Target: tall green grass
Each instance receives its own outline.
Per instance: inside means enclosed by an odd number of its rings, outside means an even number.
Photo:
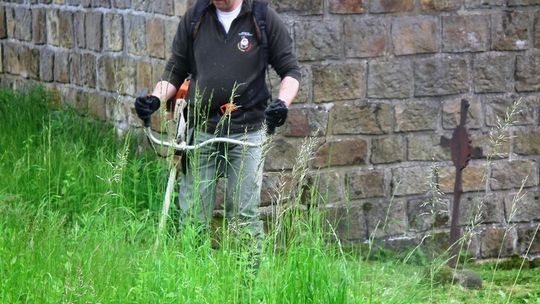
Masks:
[[[216,246],[212,236],[202,236],[188,227],[181,232],[176,231],[173,217],[169,222],[169,229],[158,250],[154,250],[159,213],[167,176],[167,163],[151,154],[136,154],[137,139],[129,135],[122,139],[117,138],[112,127],[78,115],[68,109],[50,107],[48,94],[39,88],[25,92],[0,90],[0,225],[0,303],[449,303],[449,299],[471,303],[483,303],[484,291],[465,291],[453,286],[438,286],[425,281],[425,268],[398,260],[378,262],[347,253],[331,239],[335,239],[319,212],[307,213],[294,207],[300,197],[289,197],[292,207],[284,210],[270,227],[259,270],[252,269],[249,262],[250,252],[233,234],[223,233]],[[529,285],[517,285],[527,292],[513,291],[516,298],[533,294]],[[531,284],[540,283],[527,269],[523,276],[531,276]],[[502,296],[493,303],[506,303]],[[495,291],[504,292],[506,287],[496,287]],[[319,197],[313,191],[311,197]]]

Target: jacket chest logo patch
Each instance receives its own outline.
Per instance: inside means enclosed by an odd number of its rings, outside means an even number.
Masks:
[[[253,47],[253,42],[249,39],[253,37],[253,34],[252,34],[248,32],[242,32],[238,34],[240,36],[240,40],[237,45],[238,49],[242,52],[249,52]]]

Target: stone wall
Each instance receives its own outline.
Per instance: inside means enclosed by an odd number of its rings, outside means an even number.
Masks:
[[[331,219],[338,219],[337,232],[342,239],[353,242],[363,241],[372,236],[385,239],[398,246],[417,243],[426,234],[437,235],[448,231],[454,176],[449,150],[440,144],[441,136],[450,137],[458,121],[460,100],[465,97],[471,104],[468,122],[474,146],[483,148],[483,153],[472,160],[464,172],[462,224],[476,223],[470,250],[473,255],[483,258],[496,256],[501,245],[504,255],[526,253],[540,219],[540,0],[282,0],[271,3],[290,27],[304,74],[301,92],[290,113],[288,122],[276,139],[266,163],[264,202],[267,206],[283,170],[288,177],[304,137],[313,136],[319,140],[311,166],[310,183],[318,185]],[[119,130],[141,126],[133,111],[133,100],[140,90],[153,87],[163,69],[176,27],[188,4],[186,0],[5,0],[0,3],[0,80],[3,87],[20,87],[29,83],[42,83],[80,111],[115,123]],[[522,104],[509,127],[499,122],[518,99]],[[540,236],[536,236],[529,253],[540,254]],[[490,136],[498,131],[503,135],[495,146]]]

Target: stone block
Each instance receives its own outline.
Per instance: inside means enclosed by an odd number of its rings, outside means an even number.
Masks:
[[[462,170],[462,184],[463,192],[469,192],[485,190],[486,178],[487,170],[484,164],[478,163],[470,163],[466,168]],[[446,167],[441,167],[439,171],[439,182],[441,191],[445,193],[453,193],[454,191],[455,176],[456,168],[453,166],[448,166]]]
[[[300,70],[301,74],[300,85],[299,90],[295,99],[294,100],[294,104],[298,104],[313,103],[313,95],[314,97],[313,89],[313,85],[312,64],[300,64]],[[278,75],[277,79],[280,80],[274,84],[270,84],[269,90],[273,91],[272,96],[278,96],[280,85],[281,79]],[[277,75],[275,72],[274,70],[274,74]],[[330,106],[329,104],[325,106]]]
[[[405,139],[401,136],[386,136],[372,139],[372,147],[370,163],[375,164],[382,164],[400,162],[405,159],[404,154],[406,150],[406,146]]]
[[[369,198],[385,197],[385,180],[384,171],[373,171],[360,171],[350,172],[346,174],[346,181],[348,197],[349,199],[354,200]]]
[[[101,12],[88,12],[85,17],[85,24],[86,32],[85,30],[86,43],[86,47],[91,50],[100,51],[102,47],[102,24],[103,16]]]
[[[540,11],[534,15],[534,23],[533,28],[534,33],[533,35],[534,43],[534,47],[538,49],[540,49]],[[0,27],[0,38],[2,35],[1,24]]]
[[[29,8],[20,6],[22,7],[15,7],[14,10],[15,25],[14,34],[14,38],[24,41],[32,41],[32,12]]]
[[[291,190],[292,178],[289,173],[281,172],[263,172],[263,178],[261,194],[261,206],[277,205],[289,194]]]
[[[62,103],[72,109],[83,115],[87,113],[87,100],[85,94],[79,88],[75,88],[67,86],[63,86],[59,88],[59,90],[62,97]]]
[[[109,95],[105,97],[107,116],[107,120],[113,122],[115,126],[119,126],[118,121],[121,121],[122,119],[127,120],[126,114],[121,111],[118,111],[119,105],[117,96],[113,95]],[[122,130],[116,132],[122,134]],[[126,123],[125,126],[121,126],[126,128],[127,124]]]
[[[115,58],[108,56],[102,56],[98,58],[97,68],[98,72],[97,84],[99,90],[103,90],[111,92],[116,92],[115,79]]]
[[[160,59],[164,59],[165,55],[164,34],[164,25],[162,20],[157,18],[152,18],[147,20],[146,26],[147,32],[146,31],[147,39],[146,37],[148,52],[149,56],[155,57]]]
[[[120,134],[125,134],[130,125],[132,126],[136,126],[140,124],[140,119],[136,115],[134,109],[134,104],[132,98],[121,96],[116,96],[113,98],[107,99],[107,107],[108,111],[110,111],[108,120],[114,122],[118,133]]]
[[[6,9],[4,6],[0,6],[0,39],[3,39],[7,37],[6,20]]]
[[[460,8],[463,3],[463,0],[421,0],[421,4],[422,10],[427,11],[454,11]]]
[[[164,21],[165,36],[164,43],[165,54],[165,58],[169,58],[171,57],[172,47],[174,39],[175,34],[180,20],[179,19],[176,19],[172,20],[168,20]]]
[[[19,52],[19,60],[21,68],[20,75],[25,78],[38,79],[39,77],[39,58],[40,56],[39,49],[33,48],[26,46],[20,46],[18,50]]]
[[[540,91],[540,52],[535,52],[530,54],[524,55],[517,55],[515,77],[516,84],[515,82],[516,91],[521,92],[536,91]]]
[[[421,194],[426,194],[430,190],[429,185],[429,180],[430,168],[424,166],[420,167],[416,167],[398,168],[391,170],[392,174],[392,181],[391,185],[392,189],[392,195],[399,196]]]
[[[324,143],[316,152],[312,164],[313,167],[318,168],[338,166],[361,165],[365,164],[366,162],[368,150],[368,143],[362,139],[339,139],[335,140],[330,140]]]
[[[134,15],[127,15],[126,20],[127,50],[130,54],[142,56],[147,55],[147,44],[146,35],[142,34],[147,32],[146,27],[146,21],[144,16]]]
[[[87,53],[86,54],[72,53],[70,55],[70,64],[71,82],[78,85],[83,86],[94,88],[96,85],[96,59],[95,55]]]
[[[403,132],[427,130],[435,130],[438,126],[440,106],[435,103],[415,103],[407,104],[398,104],[395,109],[395,131],[399,132]]]
[[[413,161],[451,160],[450,151],[449,149],[441,146],[440,141],[441,136],[437,134],[421,134],[417,135],[409,135],[407,142],[408,160]]]
[[[46,14],[44,9],[37,9],[33,8],[32,11],[32,42],[35,44],[42,44],[46,43]]]
[[[342,53],[342,24],[337,21],[329,21],[325,22],[315,21],[305,21],[303,22],[296,22],[294,27],[295,37],[296,52],[299,60],[339,59]]]
[[[393,13],[408,12],[414,9],[414,0],[396,0],[392,1],[384,0],[372,0],[369,4],[369,11],[372,13]]]
[[[128,125],[131,126],[140,127],[142,122],[139,117],[138,117],[134,108],[134,105],[133,98],[129,96],[118,96],[120,97],[116,97],[116,98],[121,106],[121,108],[128,120],[127,121]],[[120,128],[125,128],[125,124],[120,124]]]
[[[114,8],[121,9],[125,9],[130,8],[130,0],[112,0],[111,2],[111,6]]]
[[[499,51],[523,50],[530,48],[529,33],[529,26],[530,20],[528,12],[521,12],[511,10],[513,11],[508,11],[492,14],[492,49]]]
[[[515,250],[513,245],[515,241],[515,230],[513,229],[506,230],[502,228],[488,228],[480,233],[480,249],[482,258],[492,258],[505,257],[509,256],[513,254]]]
[[[0,74],[4,73],[4,67],[3,60],[4,62],[3,53],[3,47],[1,43],[0,46]],[[2,83],[1,77],[0,78],[0,87]]]
[[[107,13],[104,15],[103,24],[104,50],[109,51],[123,51],[123,46],[124,24],[122,15],[120,14]]]
[[[73,12],[62,10],[58,12],[58,28],[59,42],[60,46],[69,49],[74,47],[74,35],[73,16]]]
[[[297,13],[301,15],[318,15],[323,14],[323,10],[324,0],[271,0],[271,6],[276,9],[276,11],[281,13],[284,12],[292,12]]]
[[[15,86],[14,82],[14,78],[8,77],[7,74],[0,74],[0,86],[4,87],[5,88],[12,88]]]
[[[3,59],[5,67],[6,72],[10,73],[8,74],[12,74],[19,75],[21,72],[21,63],[19,57],[19,49],[17,45],[16,44],[6,43],[7,44],[3,44],[4,50],[3,49],[4,53]]]
[[[8,7],[4,7],[5,11],[5,25],[6,37],[11,38],[15,37],[15,24],[16,26],[15,12],[13,8]]]
[[[513,152],[520,155],[540,155],[540,129],[536,129],[532,130],[528,129],[526,130],[520,130],[514,133],[515,136],[514,141],[514,147]]]
[[[288,137],[302,137],[325,136],[328,125],[329,111],[328,107],[321,105],[303,105],[298,107],[294,106],[289,109],[288,117],[283,129],[282,134]]]
[[[519,189],[523,183],[524,188],[529,187],[538,186],[538,166],[536,162],[532,160],[518,160],[512,161],[503,160],[493,163],[490,182],[492,190],[500,190]]]
[[[152,67],[151,63],[140,60],[138,60],[136,64],[136,92],[140,92],[144,89],[146,89],[150,92],[155,84],[153,81],[152,76]]]
[[[442,22],[443,26],[442,39],[443,45],[442,50],[446,52],[476,52],[489,50],[490,28],[490,18],[486,15],[467,15],[465,16],[442,16]]]
[[[500,135],[499,132],[473,132],[475,131],[469,133],[474,147],[480,147],[482,150],[483,157],[489,157],[493,159],[507,158],[509,154],[510,148],[510,141],[508,140],[505,141],[497,140],[497,137]],[[509,138],[508,132],[503,132],[505,137]]]
[[[381,238],[391,236],[403,235],[408,228],[407,217],[407,209],[406,202],[402,200],[379,200],[377,201],[371,201],[363,203],[364,215],[367,223],[368,233],[369,237]]]
[[[186,0],[174,0],[174,15],[177,16],[183,16],[186,12],[188,8],[188,4]]]
[[[278,138],[274,140],[272,145],[266,157],[264,167],[265,171],[272,171],[292,169],[296,162],[295,161],[299,151],[301,143],[299,139]]]
[[[427,197],[423,199],[415,199],[407,201],[407,216],[410,229],[414,231],[425,231],[437,228],[448,227],[450,220],[450,215],[449,210],[450,200],[438,199]]]
[[[40,66],[39,70],[40,80],[46,82],[50,82],[54,80],[53,68],[54,66],[54,51],[50,49],[46,48],[42,48],[40,54],[40,58],[39,60]]]
[[[132,0],[131,3],[131,7],[135,10],[149,12],[151,12],[152,5],[153,1],[149,0]]]
[[[344,183],[344,174],[336,171],[329,171],[327,172],[319,172],[310,174],[308,180],[309,188],[305,189],[306,193],[304,194],[307,198],[302,203],[313,206],[325,206],[329,204],[336,204],[345,201],[347,196],[346,189]]]
[[[152,12],[155,13],[167,15],[173,15],[174,13],[174,1],[172,0],[154,0],[152,6]]]
[[[468,8],[488,8],[507,5],[506,4],[506,0],[465,0],[465,7]]]
[[[411,62],[394,61],[392,62],[371,63],[368,67],[368,89],[367,94],[369,98],[408,98],[412,96],[413,92],[413,70]]]
[[[91,6],[95,8],[110,8],[111,6],[111,0],[91,0]]]
[[[499,122],[503,123],[507,120],[507,124],[515,125],[532,125],[536,123],[535,116],[535,111],[538,106],[538,98],[534,96],[524,98],[511,95],[512,96],[500,96],[486,97],[484,101],[486,120],[486,125],[496,128],[499,126]],[[512,117],[506,116],[513,111],[514,113]]]
[[[322,102],[357,99],[365,98],[366,92],[366,65],[363,63],[333,63],[329,64],[319,64],[312,66],[313,80],[313,93],[315,102]]]
[[[469,88],[468,79],[467,63],[465,59],[457,57],[448,57],[444,58],[433,58],[418,60],[414,63],[415,92],[415,96],[432,96],[458,94],[468,92]]]
[[[81,0],[66,0],[65,3],[70,6],[77,6],[81,5]]]
[[[460,225],[472,227],[473,225],[486,224],[502,224],[504,221],[504,195],[496,193],[486,194],[480,194],[477,193],[473,194],[467,194],[462,196],[460,203],[460,214],[459,223]],[[452,212],[452,205],[450,205],[450,212]]]
[[[368,238],[368,234],[363,207],[356,204],[351,205],[339,205],[326,208],[324,212],[325,216],[324,217],[325,221],[332,227],[331,232],[336,234],[341,241],[349,241],[353,242],[358,241],[363,241]]]
[[[51,9],[46,11],[46,16],[47,38],[47,43],[54,46],[60,46],[59,20],[58,10],[54,9]]]
[[[507,92],[512,91],[513,84],[510,80],[513,78],[515,62],[515,58],[512,54],[484,53],[474,58],[473,65],[473,75],[474,89],[476,93],[488,93]]]
[[[131,8],[138,11],[152,12],[152,5],[153,1],[149,0],[132,0],[131,3]]]
[[[411,252],[415,251],[425,241],[422,237],[418,236],[408,236],[402,235],[404,236],[392,237],[384,240],[380,244],[382,248],[391,252],[400,253],[399,256],[405,257]],[[377,246],[372,252],[376,253],[379,247]],[[413,259],[408,261],[411,262],[417,259],[413,256],[410,257]],[[424,246],[421,247],[424,249]]]
[[[137,95],[136,89],[136,83],[132,80],[136,79],[136,64],[135,60],[130,58],[124,57],[117,57],[115,63],[115,91],[117,91],[121,94],[125,94],[133,96]]]
[[[449,100],[443,102],[443,106],[442,121],[444,129],[455,129],[458,125],[460,121],[461,111],[461,98],[458,98]],[[466,127],[469,129],[477,129],[483,127],[484,124],[482,103],[479,99],[472,97],[474,98],[467,98],[470,104],[469,108],[467,112]]]
[[[520,6],[525,6],[540,5],[540,0],[508,0],[508,5],[509,7]]]
[[[517,241],[519,248],[519,253],[525,255],[525,254],[532,255],[536,255],[540,253],[540,234],[537,227],[522,227],[524,228],[519,227],[517,232],[518,236],[518,241]]]
[[[365,0],[329,0],[329,9],[330,13],[339,14],[357,14],[365,12]]]
[[[166,62],[164,61],[154,61],[152,62],[152,66],[153,82],[154,84],[161,80],[162,78],[161,79],[162,74],[165,69],[165,66]]]
[[[330,128],[333,135],[356,134],[383,134],[390,133],[392,129],[393,119],[392,106],[387,104],[369,104],[354,102],[356,103],[351,103],[339,104],[333,107],[331,114],[332,120]]]
[[[70,83],[78,85],[82,85],[81,72],[80,70],[81,66],[81,54],[79,53],[71,53],[69,56],[69,62],[70,68],[69,66],[70,76]]]
[[[516,193],[508,194],[504,200],[504,209],[507,216],[506,220],[513,223],[518,222],[532,222],[540,220],[540,191],[524,191],[520,193]]]
[[[433,17],[401,17],[394,20],[392,27],[392,38],[394,49],[394,54],[399,55],[405,55],[427,53],[436,53],[439,49],[439,27],[437,19]]]
[[[83,11],[75,11],[74,14],[74,22],[73,20],[74,25],[75,41],[75,45],[80,49],[84,49],[86,48],[86,44],[85,33],[86,32],[85,23],[86,13]]]
[[[360,57],[358,58],[383,56],[388,48],[389,46],[389,40],[387,32],[387,25],[385,21],[373,18],[366,19],[346,19],[344,22],[344,37],[345,55],[350,58]]]
[[[100,120],[105,121],[107,117],[106,98],[96,93],[91,93],[88,97],[88,113],[94,117]]]
[[[69,68],[70,67],[69,60],[69,53],[65,51],[61,51],[59,52],[55,52],[54,65],[54,80],[57,82],[65,83],[69,83],[70,77],[69,78],[70,73]]]

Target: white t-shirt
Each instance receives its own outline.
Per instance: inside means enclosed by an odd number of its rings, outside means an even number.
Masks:
[[[218,20],[221,22],[225,29],[225,30],[227,34],[229,30],[233,20],[239,15],[242,5],[239,5],[236,9],[230,12],[226,12],[218,10],[217,8],[217,12]]]

